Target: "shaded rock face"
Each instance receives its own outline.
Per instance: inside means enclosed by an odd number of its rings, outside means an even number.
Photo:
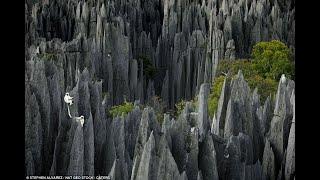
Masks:
[[[294,95],[294,85],[292,81],[282,76],[280,81],[278,87],[274,109],[274,115],[271,120],[269,136],[270,142],[274,150],[276,164],[282,164],[282,162],[286,160],[285,157],[286,157],[285,153],[288,146],[288,142],[291,126],[293,122],[291,121],[295,120],[293,115],[294,103],[292,100],[290,103],[290,97]],[[276,172],[278,172],[282,165],[276,166]],[[291,144],[289,150],[292,157],[292,144]],[[293,143],[292,140],[293,136],[290,143]],[[294,164],[293,167],[294,170]],[[293,130],[294,132],[294,127]]]
[[[102,83],[89,81],[90,75],[85,68],[79,75],[75,86],[69,91],[75,102],[70,108],[72,116],[77,116],[84,114],[85,120],[83,126],[73,117],[69,118],[66,102],[58,106],[64,92],[60,91],[60,98],[57,98],[55,93],[49,93],[50,98],[59,101],[52,103],[57,116],[53,116],[56,122],[49,123],[59,132],[50,134],[54,140],[53,151],[50,168],[46,170],[50,175],[108,175],[113,179],[244,179],[271,179],[280,178],[291,179],[295,177],[295,94],[293,82],[288,79],[280,80],[271,121],[267,122],[273,106],[269,105],[270,100],[266,101],[264,105],[260,105],[258,98],[257,90],[251,92],[246,83],[241,72],[230,81],[225,81],[225,86],[230,88],[222,91],[221,96],[227,93],[226,100],[229,102],[224,116],[226,121],[218,121],[224,125],[224,134],[216,134],[215,131],[210,131],[211,123],[201,123],[206,116],[205,105],[207,101],[205,88],[207,84],[201,85],[198,105],[199,109],[194,109],[189,102],[175,121],[165,114],[161,127],[151,106],[142,110],[136,102],[133,110],[126,115],[109,118],[104,112],[107,107],[102,97]],[[26,104],[26,174],[43,174],[45,166],[42,161],[43,157],[44,139],[40,109],[46,107],[38,105],[37,97],[34,93],[29,79],[26,83]],[[287,138],[276,139],[275,136],[286,137],[286,122],[289,126]],[[279,123],[281,116],[292,119],[288,122],[283,118],[281,127]],[[270,128],[265,128],[263,134],[260,128],[266,126],[270,122]],[[58,71],[50,71],[55,78]],[[283,154],[279,154],[279,147],[283,147]],[[56,67],[54,63],[49,61],[51,66]],[[58,85],[57,81],[50,85]],[[261,136],[262,140],[254,138]],[[50,81],[54,80],[49,75]],[[223,107],[223,102],[218,104]],[[290,97],[285,95],[290,93]]]
[[[83,132],[80,124],[75,125],[77,126],[75,131],[74,138],[72,144],[70,155],[69,165],[68,168],[67,175],[73,175],[71,176],[79,175],[83,175],[84,173],[84,141]]]
[[[295,6],[291,1],[188,1],[158,0],[142,1],[138,0],[120,1],[46,1],[36,2],[27,0],[25,4],[26,22],[25,41],[26,45],[25,90],[25,165],[26,175],[108,175],[113,179],[211,179],[295,179],[295,86],[294,81],[287,79],[280,80],[277,93],[273,100],[271,95],[265,102],[260,102],[257,90],[251,91],[241,72],[230,81],[226,79],[222,88],[215,118],[208,116],[208,96],[210,89],[209,85],[215,76],[217,65],[221,59],[246,58],[254,43],[278,38],[294,49]],[[187,103],[182,112],[174,119],[168,114],[164,116],[157,114],[159,106],[166,111],[174,108],[175,103],[183,99],[190,100],[198,94],[197,108],[192,107],[191,103]],[[132,111],[123,116],[111,117],[108,112],[112,106],[125,102],[136,102]],[[74,102],[71,106],[64,103],[64,96],[68,91]],[[159,96],[163,101],[154,106],[153,96]],[[81,116],[85,116],[83,127],[77,118]]]
[[[167,107],[174,108],[174,104],[181,99],[191,100],[198,93],[203,82],[210,82],[215,75],[218,62],[223,59],[247,58],[253,46],[257,42],[278,39],[286,43],[294,52],[295,42],[295,5],[290,0],[260,1],[186,1],[159,0],[143,1],[139,0],[121,1],[69,1],[56,1],[50,0],[42,2],[27,0],[25,4],[25,39],[27,60],[39,55],[52,55],[57,56],[65,78],[60,86],[61,88],[72,87],[76,81],[77,73],[87,67],[91,76],[96,79],[103,79],[103,91],[109,93],[111,105],[122,103],[125,99],[132,101],[139,99],[144,102],[150,79],[153,81],[155,94],[161,97]],[[145,71],[139,71],[144,65]],[[152,69],[146,70],[146,66]]]
[[[207,131],[208,131],[210,126],[209,123],[208,108],[208,104],[207,100],[209,96],[210,85],[206,83],[201,85],[199,95],[199,105],[198,114],[197,127],[199,130],[200,142],[203,140],[206,135]]]
[[[256,88],[252,93],[240,70],[231,81],[225,80],[219,104],[219,120],[214,116],[212,129],[209,119],[207,109],[209,87],[208,83],[203,83],[200,87],[196,109],[189,101],[176,119],[170,119],[170,114],[165,114],[160,122],[153,108],[147,105],[143,110],[137,101],[129,114],[113,117],[107,114],[108,104],[102,93],[102,81],[93,81],[87,68],[79,72],[77,80],[74,87],[67,86],[65,93],[59,86],[63,86],[64,76],[58,76],[59,72],[55,61],[47,61],[42,73],[35,73],[33,68],[44,61],[33,59],[27,67],[25,99],[26,117],[25,161],[27,174],[34,174],[67,175],[108,175],[113,179],[274,179],[278,177],[282,179],[291,179],[295,177],[295,91],[294,82],[284,77],[280,80],[274,107],[270,98],[260,106],[259,95]],[[43,78],[43,82],[47,82],[52,89],[48,91],[47,97],[51,100],[49,106],[52,110],[47,122],[41,118],[48,112],[48,108],[37,99],[45,96],[37,96],[35,92],[47,91],[46,87],[39,91],[31,80],[39,79]],[[63,98],[66,91],[74,98],[74,104],[70,106],[65,103]],[[52,144],[52,151],[43,151],[45,143]],[[45,137],[43,128],[45,121],[50,129]],[[85,116],[83,127],[77,119],[81,115]],[[48,165],[42,161],[44,157],[51,158]],[[55,141],[45,141],[46,137]],[[223,107],[227,107],[226,111],[221,111]],[[72,117],[68,116],[68,108]]]

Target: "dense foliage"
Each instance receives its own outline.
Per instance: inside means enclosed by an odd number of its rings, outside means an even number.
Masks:
[[[288,77],[292,79],[294,79],[294,65],[292,61],[292,55],[289,48],[283,43],[277,40],[272,40],[274,41],[266,42],[260,42],[258,43],[253,47],[252,54],[253,61],[255,65],[255,69],[262,77],[267,78],[271,78],[275,80],[281,79],[280,78],[282,74],[284,74]]]

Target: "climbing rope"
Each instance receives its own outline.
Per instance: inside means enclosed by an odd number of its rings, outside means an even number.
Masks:
[[[66,102],[67,104],[68,114],[71,119],[72,117],[72,116],[70,112],[70,107],[73,103],[73,97],[70,96],[68,92],[67,91],[64,97],[65,104]],[[84,120],[84,116],[82,115],[79,117],[75,117],[73,118],[77,121],[75,122],[79,122],[83,128]]]

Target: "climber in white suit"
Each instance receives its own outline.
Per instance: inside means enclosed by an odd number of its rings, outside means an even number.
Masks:
[[[70,104],[70,107],[73,103],[73,97],[70,96],[68,92],[67,92],[64,97],[64,101],[67,103],[68,114],[70,118],[72,118],[69,107]]]
[[[73,103],[73,97],[70,96],[68,92],[67,92],[64,97],[64,100],[67,104],[72,105]]]
[[[75,119],[77,122],[81,122],[80,123],[83,128],[84,120],[84,116],[82,115],[79,117],[75,117]]]

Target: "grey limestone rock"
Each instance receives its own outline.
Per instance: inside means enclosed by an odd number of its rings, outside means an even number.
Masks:
[[[172,154],[176,162],[180,172],[184,170],[187,163],[187,151],[186,147],[188,147],[188,143],[187,141],[190,136],[190,132],[191,126],[189,123],[190,114],[191,108],[189,103],[187,103],[183,111],[179,116],[177,120],[171,120],[172,124],[171,139],[172,137]]]
[[[217,180],[219,179],[217,167],[216,151],[215,150],[212,138],[210,135],[207,135],[203,143],[200,145],[199,150],[199,169],[201,170],[203,177],[204,180]]]
[[[96,174],[98,173],[96,172],[101,172],[102,164],[103,163],[102,158],[99,158],[102,156],[103,144],[105,143],[106,137],[106,128],[104,122],[103,122],[106,117],[105,116],[104,112],[104,108],[102,105],[102,82],[95,82],[93,83],[89,83],[90,97],[90,105],[93,119],[93,123],[94,147],[94,165]]]
[[[228,103],[229,95],[229,83],[226,78],[224,81],[220,95],[218,103],[217,114],[216,121],[217,119],[216,129],[215,134],[218,135],[222,136],[223,132],[222,134],[225,124],[226,112]]]
[[[79,176],[83,175],[84,171],[84,142],[83,131],[81,125],[78,123],[77,123],[75,132],[72,144],[72,146],[70,154],[70,159],[68,168],[67,175],[70,175],[75,176],[75,175]]]
[[[195,179],[197,178],[197,174],[199,167],[198,166],[199,158],[198,160],[199,152],[198,133],[198,129],[192,126],[190,134],[187,137],[187,143],[189,144],[188,147],[189,147],[188,150],[186,168],[186,172],[188,179]]]
[[[263,178],[266,179],[274,179],[276,178],[275,165],[275,159],[272,147],[271,148],[270,143],[268,139],[267,138],[265,145],[263,157],[262,166]]]
[[[49,136],[48,138],[49,133],[50,119],[51,110],[50,95],[48,87],[48,84],[46,76],[45,67],[44,61],[43,61],[39,59],[36,59],[32,61],[28,61],[25,68],[29,68],[30,72],[30,76],[28,80],[30,83],[30,88],[31,92],[33,92],[38,103],[39,111],[40,112],[42,135],[42,144],[43,142],[42,153],[43,157],[42,158],[42,164],[44,168],[44,172],[48,172],[48,170],[51,164],[49,159],[50,155],[47,153],[49,149]]]
[[[261,130],[263,135],[265,136],[267,133],[268,131],[269,133],[271,118],[272,120],[273,115],[271,103],[271,98],[269,95],[265,102],[263,107],[262,112],[260,119]]]
[[[241,162],[241,150],[239,138],[236,136],[230,136],[230,138],[228,140],[226,148],[224,153],[224,157],[226,162],[224,166],[225,166],[223,173],[222,172],[221,177],[225,177],[227,179],[241,179],[241,178],[243,175],[245,168],[245,163]]]
[[[162,123],[161,133],[163,133],[166,138],[169,149],[172,150],[172,143],[171,130],[170,123],[171,125],[170,118],[169,114],[164,114],[164,119]]]
[[[90,116],[91,111],[90,100],[90,94],[88,81],[89,77],[89,73],[87,69],[84,69],[80,76],[78,88],[79,98],[80,96],[78,103],[78,110],[79,116],[83,115],[84,117],[88,119]]]
[[[93,119],[91,113],[90,113],[89,117],[85,119],[85,122],[83,127],[84,145],[84,166],[83,173],[84,175],[93,176],[94,174],[94,155],[95,151],[94,146],[94,136]]]
[[[289,97],[291,94],[289,95],[286,89],[287,81],[287,79],[283,76],[282,76],[279,83],[277,92],[275,105],[273,119],[272,117],[270,128],[270,142],[273,146],[276,160],[278,163],[282,162],[282,159],[284,151],[284,146],[287,142],[286,141],[289,129],[286,129],[286,125],[288,125],[290,121],[287,120],[292,120],[292,116],[290,116],[290,101]]]
[[[129,69],[130,73],[129,78],[130,90],[131,94],[130,92],[130,101],[134,101],[138,96],[137,85],[138,87],[138,64],[137,60],[133,59],[134,60],[130,61],[130,71]]]
[[[283,42],[295,53],[295,3],[289,0],[274,1],[230,0],[209,1],[157,0],[142,1],[138,0],[122,1],[54,1],[48,0],[37,2],[26,0],[25,5],[25,79],[26,83],[25,102],[25,164],[28,175],[109,175],[114,179],[178,179],[229,179],[273,179],[278,178],[291,179],[295,177],[295,83],[287,78],[279,83],[278,91],[274,103],[270,96],[261,106],[257,90],[251,91],[241,72],[230,82],[227,76],[221,91],[217,109],[213,118],[208,115],[208,103],[209,85],[217,74],[218,63],[223,59],[231,59],[248,58],[255,43],[277,39]],[[114,106],[125,102],[136,102],[132,111],[121,117],[111,117],[109,110]],[[171,112],[177,102],[193,100],[198,94],[198,103],[187,103],[182,113],[170,120]],[[83,129],[68,114],[69,107],[72,117],[86,116]],[[68,106],[62,98],[67,91],[73,97],[74,105]],[[210,168],[204,165],[207,160],[209,164],[217,163]],[[147,57],[147,62],[141,61],[141,56]],[[168,113],[161,122],[163,112]],[[153,100],[156,95],[162,102]],[[143,110],[139,109],[146,104],[147,108]]]
[[[111,124],[112,123],[107,121],[106,128],[106,140],[103,146],[104,147],[102,151],[103,162],[102,169],[103,174],[107,174],[110,172],[116,158],[116,151],[114,141],[114,131],[111,125]]]
[[[154,112],[152,108],[144,108],[140,122],[140,124],[135,146],[134,155],[136,158],[133,166],[131,174],[131,179],[136,179],[136,178],[140,179],[137,177],[140,166],[142,155],[142,153],[144,150],[145,145],[151,132],[153,132],[153,133],[152,137],[153,141],[157,142],[159,141],[159,137],[160,127],[155,118]]]
[[[180,180],[188,180],[188,178],[185,171],[183,171],[180,176],[179,179]]]
[[[252,138],[255,148],[254,161],[255,163],[258,158],[261,159],[262,159],[263,151],[264,140],[264,136],[262,133],[260,121],[258,115],[257,117],[257,112],[260,106],[260,97],[258,94],[258,90],[256,87],[252,95],[252,109],[253,127],[253,134],[254,134]]]
[[[160,141],[160,155],[158,168],[157,173],[157,179],[170,179],[174,180],[175,179],[180,178],[179,170],[171,153],[168,145],[167,145],[165,137],[163,136]]]
[[[224,136],[225,138],[229,138],[230,136],[235,135],[235,136],[239,134],[239,132],[241,132],[243,127],[242,126],[242,120],[240,117],[239,112],[240,114],[239,105],[232,99],[234,98],[230,98],[227,108],[226,118],[224,130]]]
[[[120,168],[121,175],[121,179],[128,179],[128,168],[126,160],[126,153],[127,153],[125,145],[125,129],[124,131],[125,125],[124,126],[125,121],[124,116],[119,117],[118,115],[117,117],[113,119],[112,124],[112,128],[115,129],[113,136],[115,146],[116,154]]]
[[[263,179],[262,172],[262,167],[260,161],[258,160],[255,164],[251,165],[246,165],[245,170],[245,175],[244,179],[248,180],[252,179],[250,180],[261,180]]]
[[[126,118],[127,118],[126,125],[126,139],[125,137],[126,143],[126,148],[131,158],[133,159],[134,155],[136,141],[138,136],[138,131],[140,123],[142,112],[137,104],[136,106],[135,104],[133,111],[128,114]]]
[[[39,110],[39,107],[37,103],[36,98],[34,94],[30,94],[29,86],[27,84],[26,94],[25,96],[26,100],[25,123],[25,144],[26,164],[27,172],[31,175],[36,175],[41,174],[42,169],[43,167],[42,160],[43,156],[42,152],[43,146],[42,134],[41,117]]]
[[[198,171],[197,180],[203,180],[203,177],[201,171]]]
[[[169,75],[167,70],[166,73],[165,78],[164,78],[162,87],[161,96],[163,100],[163,102],[165,106],[169,106]]]
[[[285,174],[285,179],[292,179],[295,175],[295,122],[293,121],[291,125],[289,137],[288,142],[287,151],[285,161],[285,166],[284,170]]]
[[[254,156],[253,152],[254,148],[256,148],[253,144],[250,137],[248,135],[241,133],[239,133],[238,139],[239,139],[241,151],[241,162],[245,162],[247,164],[245,165],[250,165],[254,164]]]
[[[209,129],[209,124],[208,107],[208,103],[207,101],[209,93],[210,87],[209,89],[209,84],[204,83],[204,84],[201,85],[199,95],[199,102],[198,117],[197,126],[199,130],[200,142],[202,142],[202,141],[206,135],[206,134]]]
[[[234,60],[235,58],[235,45],[233,40],[229,40],[227,44],[225,53],[224,57],[225,59]]]
[[[35,174],[34,163],[33,159],[32,154],[31,152],[26,150],[25,160],[26,174],[28,176],[33,175]]]
[[[153,134],[153,132],[151,132],[150,136],[147,142],[146,142],[142,152],[140,161],[139,165],[135,179],[154,179],[156,171],[153,164],[155,157],[155,140]]]
[[[237,108],[235,108],[235,113],[237,113],[239,117],[242,124],[242,128],[240,127],[241,131],[247,134],[251,137],[253,136],[253,125],[252,112],[251,101],[250,88],[244,78],[242,73],[240,69],[239,71],[235,78],[233,80],[232,78],[231,86],[230,99],[231,97],[234,101]]]
[[[115,159],[112,167],[108,175],[112,180],[114,180],[121,179],[121,175],[119,161],[118,159]]]

